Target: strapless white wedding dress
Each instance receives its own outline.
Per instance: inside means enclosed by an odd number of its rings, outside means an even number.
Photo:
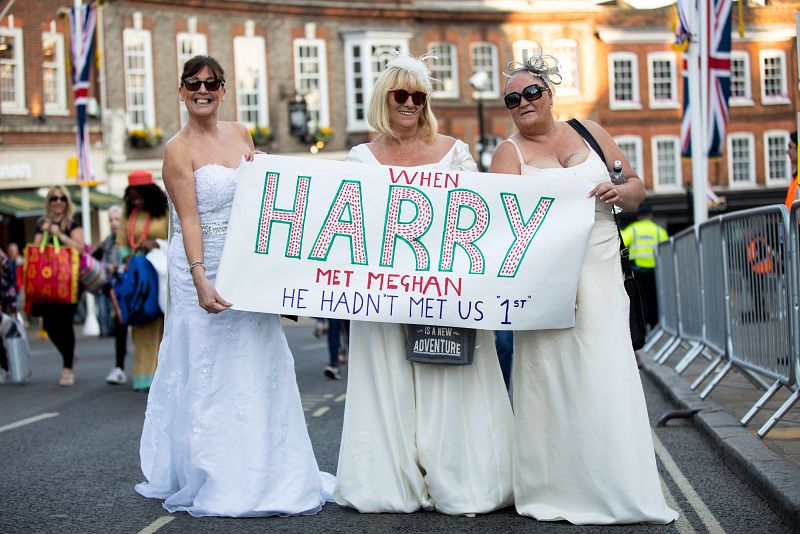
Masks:
[[[164,506],[169,512],[185,511],[195,516],[253,516],[314,514],[331,498],[335,480],[331,475],[319,472],[306,427],[291,354],[277,315],[228,310],[216,316],[200,309],[185,253],[181,229],[174,211],[175,231],[168,249],[171,308],[166,319],[164,337],[159,350],[157,371],[150,389],[140,447],[141,468],[148,481],[137,485],[135,490],[146,497],[165,499]],[[238,171],[219,165],[207,165],[195,171],[198,210],[202,223],[206,274],[213,284],[223,247]]]

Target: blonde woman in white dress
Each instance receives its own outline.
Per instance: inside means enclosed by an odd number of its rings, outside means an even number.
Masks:
[[[347,399],[335,490],[336,502],[363,512],[413,512],[422,508],[459,516],[486,513],[511,504],[511,448],[513,416],[495,350],[493,332],[478,330],[473,364],[462,366],[414,363],[407,361],[405,324],[351,322]],[[430,108],[431,81],[424,61],[401,54],[389,62],[375,84],[367,119],[379,133],[374,141],[354,147],[347,158],[351,161],[398,166],[423,166],[471,171],[478,170],[465,143],[437,133],[437,122]]]
[[[595,185],[589,195],[595,197],[595,219],[578,282],[575,327],[568,329],[515,332],[513,382],[514,412],[516,423],[514,458],[514,500],[518,513],[541,520],[565,520],[577,524],[602,524],[648,522],[666,524],[678,517],[665,503],[658,474],[644,395],[631,343],[629,327],[629,300],[623,285],[618,234],[611,211],[613,204],[634,212],[644,197],[644,185],[610,135],[598,124],[588,121],[585,125],[599,143],[608,161],[621,160],[628,180],[620,186],[609,182],[609,168],[569,124],[554,120],[552,112],[554,81],[559,81],[557,62],[550,55],[513,66],[505,87],[505,102],[518,131],[498,146],[493,156],[491,172],[560,180],[588,181]]]

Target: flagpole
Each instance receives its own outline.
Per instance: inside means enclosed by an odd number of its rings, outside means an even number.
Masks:
[[[708,44],[707,33],[708,16],[706,8],[708,0],[696,0],[696,9],[690,9],[686,15],[694,18],[690,27],[695,29],[695,33],[691,37],[688,50],[689,96],[691,119],[692,167],[692,208],[694,212],[694,224],[700,224],[708,219],[708,205],[706,201],[706,189],[708,189],[708,165],[706,139],[706,131],[707,125],[705,119],[708,115],[708,81],[703,66],[708,60],[703,58],[706,54]]]
[[[691,16],[695,18],[691,27],[696,29],[695,34],[691,36],[688,52],[688,63],[691,116],[691,150],[692,172],[693,215],[694,224],[700,224],[708,219],[708,210],[706,196],[708,185],[707,135],[708,99],[708,78],[707,74],[708,50],[708,0],[696,0],[696,9],[690,10]]]
[[[89,197],[89,188],[87,184],[89,170],[88,166],[89,162],[84,160],[84,169],[82,175],[79,176],[81,192],[81,209],[82,225],[84,232],[84,239],[85,243],[90,244],[92,240],[92,234],[91,215]],[[89,292],[85,292],[86,315],[83,327],[83,334],[89,336],[97,336],[100,332],[96,312],[94,295]],[[82,0],[73,0],[75,27],[75,35],[78,36],[77,43],[83,43],[83,37]],[[84,148],[88,152],[89,148],[88,146]]]

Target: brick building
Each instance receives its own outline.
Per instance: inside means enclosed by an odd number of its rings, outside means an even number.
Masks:
[[[556,90],[556,110],[560,118],[575,117],[596,119],[614,135],[644,179],[658,218],[673,230],[690,222],[691,202],[686,192],[691,180],[691,166],[678,156],[681,109],[680,55],[671,48],[675,6],[640,11],[626,1],[556,0],[183,0],[115,0],[101,4],[98,21],[100,64],[93,91],[100,103],[92,127],[99,142],[95,164],[104,191],[121,194],[128,171],[145,167],[160,175],[162,142],[176,132],[185,119],[177,97],[180,64],[196,53],[209,53],[227,68],[227,94],[219,118],[244,121],[254,128],[269,128],[268,150],[273,153],[310,154],[318,139],[327,142],[317,156],[341,158],[351,146],[370,138],[365,112],[371,88],[390,51],[398,48],[418,55],[435,49],[433,106],[443,132],[466,140],[477,154],[479,136],[478,97],[482,103],[486,162],[495,144],[514,130],[501,99],[504,67],[511,59],[520,59],[540,48],[561,58],[565,81]],[[789,178],[785,142],[797,117],[798,76],[795,13],[800,7],[799,0],[746,0],[743,7],[746,36],[733,39],[733,94],[727,146],[723,159],[710,163],[709,182],[730,210],[781,201]],[[61,173],[73,130],[69,93],[63,114],[41,113],[47,67],[43,61],[43,33],[63,33],[64,20],[56,16],[60,6],[71,2],[19,0],[8,13],[0,13],[0,28],[20,29],[24,34],[25,104],[9,114],[5,89],[0,110],[0,177],[11,153],[47,145],[48,172]],[[299,139],[290,132],[290,111],[301,98],[308,106],[310,135]],[[0,183],[11,188],[30,188],[35,180],[52,181],[52,174],[33,170],[28,177]],[[488,84],[478,92],[468,82],[477,71],[487,72]],[[739,12],[734,8],[734,29]]]

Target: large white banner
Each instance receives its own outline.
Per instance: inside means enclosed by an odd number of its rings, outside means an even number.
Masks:
[[[581,179],[545,180],[534,177],[439,170],[425,167],[404,168],[306,158],[260,155],[251,163],[242,163],[216,285],[218,292],[240,310],[362,320],[497,329],[548,329],[574,326],[576,286],[594,215],[594,199],[586,197],[593,184]]]

